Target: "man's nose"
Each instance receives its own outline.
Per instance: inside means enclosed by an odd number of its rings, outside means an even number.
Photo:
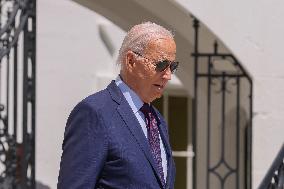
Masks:
[[[163,74],[163,78],[169,80],[171,80],[171,76],[172,74],[170,69],[170,65],[168,68],[167,67]]]

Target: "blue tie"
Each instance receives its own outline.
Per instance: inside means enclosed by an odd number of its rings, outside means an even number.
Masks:
[[[148,140],[154,160],[157,166],[159,174],[160,177],[163,182],[163,185],[165,185],[164,175],[163,171],[161,154],[160,143],[159,132],[156,117],[155,119],[155,114],[153,109],[149,104],[145,103],[144,104],[140,110],[144,115],[146,119],[146,123]]]

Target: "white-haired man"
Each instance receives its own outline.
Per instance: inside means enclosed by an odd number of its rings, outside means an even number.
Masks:
[[[175,62],[176,46],[172,33],[161,26],[150,22],[146,22],[132,27],[125,37],[119,52],[118,62],[121,66],[120,75],[103,90],[88,97],[82,101],[74,108],[69,117],[66,126],[63,144],[63,150],[58,181],[58,189],[92,189],[96,188],[115,189],[143,189],[174,188],[175,168],[171,151],[166,123],[158,111],[151,106],[151,102],[162,95],[164,89],[172,74],[178,68],[178,62]]]

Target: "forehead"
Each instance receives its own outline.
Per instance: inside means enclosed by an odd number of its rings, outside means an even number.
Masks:
[[[147,44],[147,45],[144,51],[144,55],[146,55],[151,58],[158,59],[162,58],[173,59],[171,60],[175,59],[176,50],[176,46],[175,41],[171,38],[160,38],[152,40]]]

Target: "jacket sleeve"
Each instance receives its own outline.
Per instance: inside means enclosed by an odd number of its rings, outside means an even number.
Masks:
[[[107,138],[106,129],[97,111],[95,111],[93,107],[85,103],[81,102],[74,109],[71,113],[68,119],[66,126],[64,135],[64,139],[62,147],[63,151],[61,159],[60,168],[57,187],[59,189],[94,189],[99,176],[103,168],[104,163],[106,159],[107,151]]]

